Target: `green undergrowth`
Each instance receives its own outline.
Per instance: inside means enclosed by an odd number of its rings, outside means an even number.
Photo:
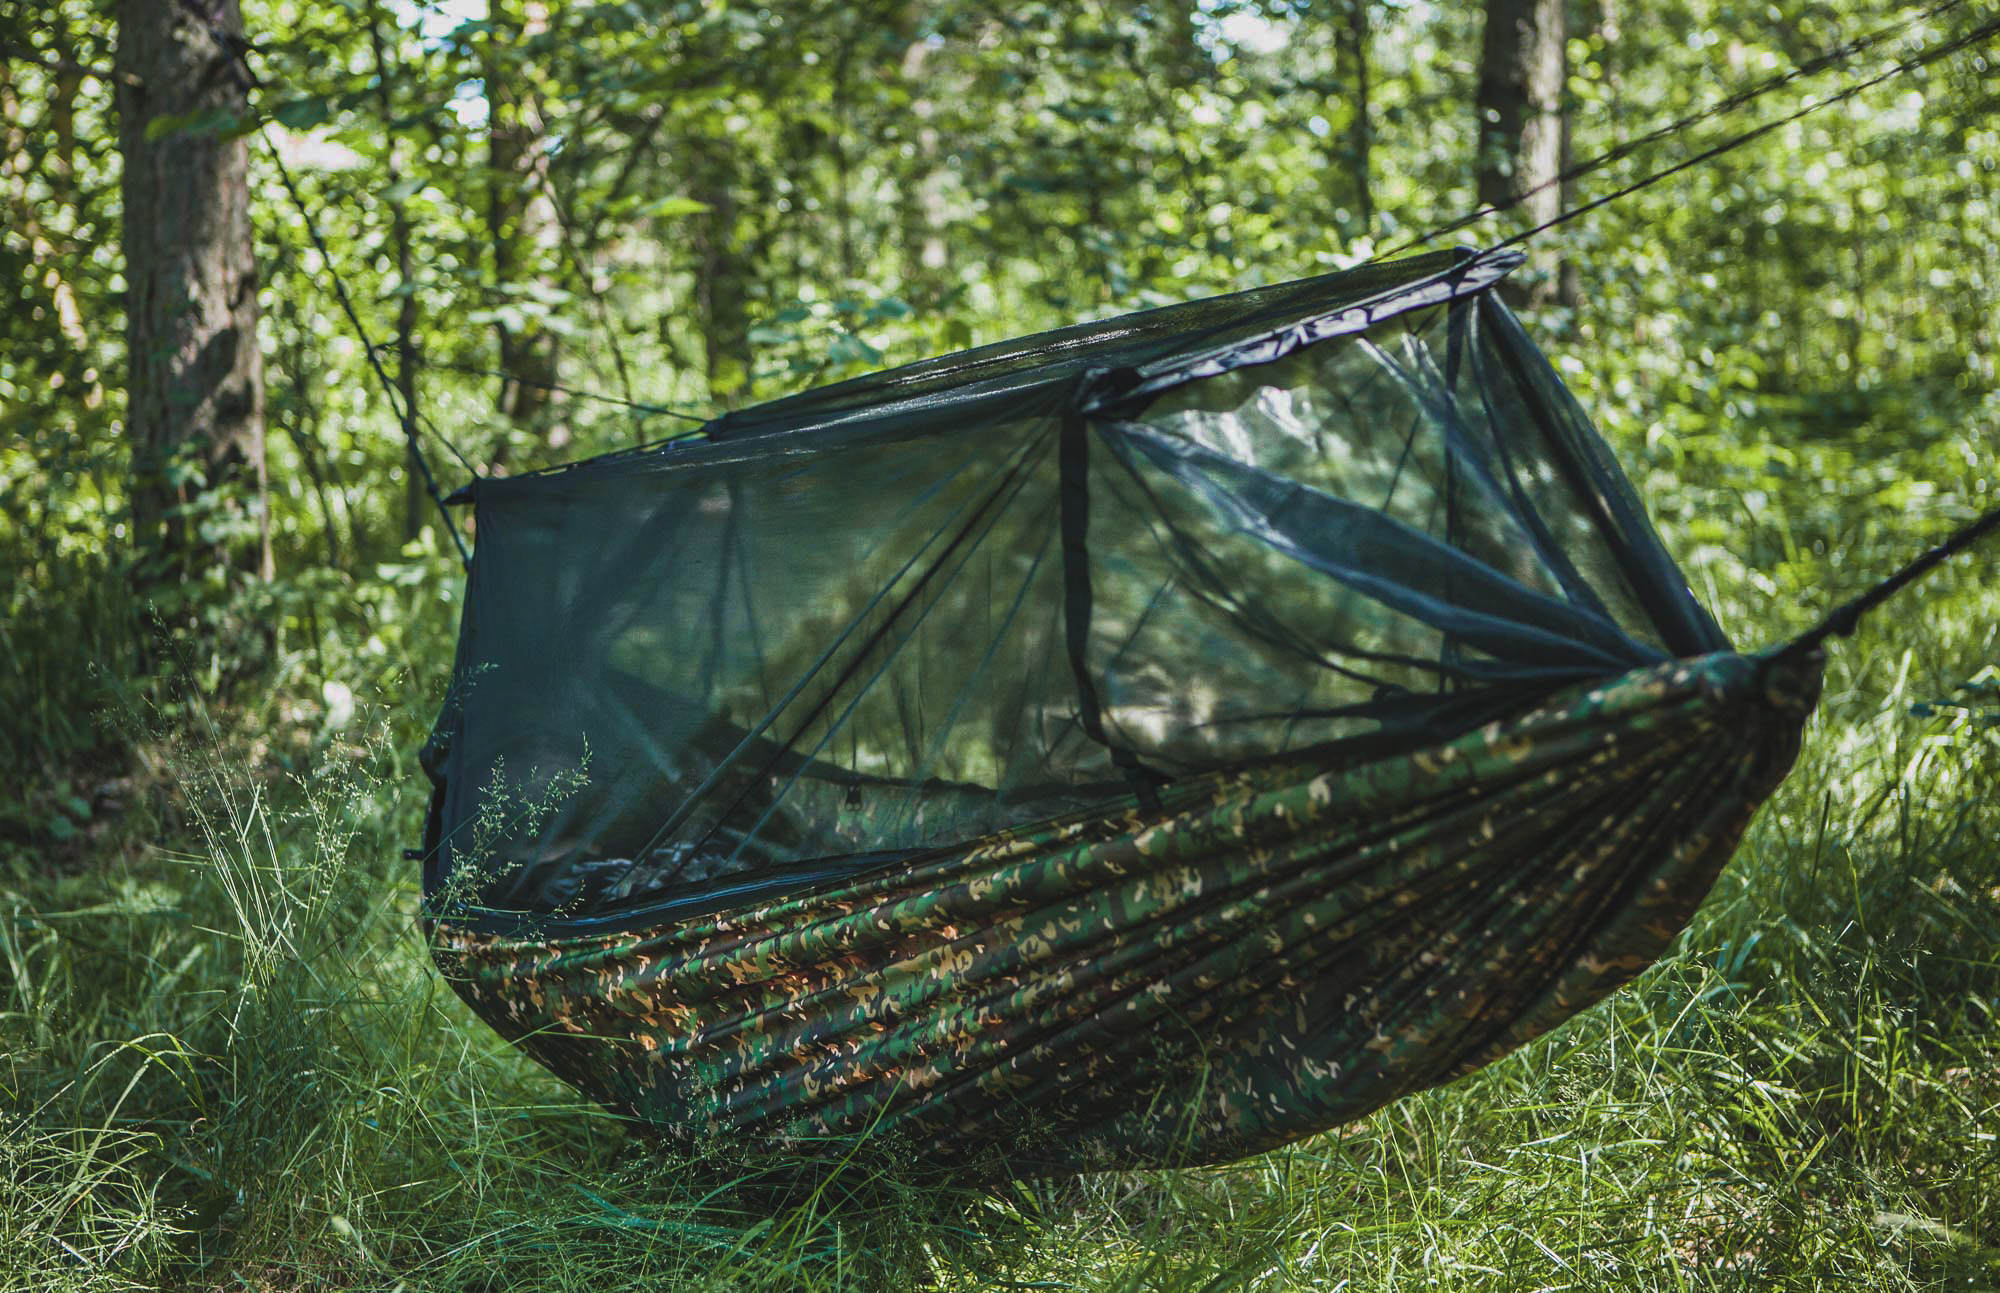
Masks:
[[[180,848],[127,849],[99,868],[56,870],[9,858],[0,874],[0,1291],[171,1287],[226,1290],[1053,1289],[2000,1289],[2000,707],[1995,595],[1954,572],[1929,623],[1888,619],[1837,651],[1799,770],[1775,800],[1674,954],[1608,1003],[1484,1072],[1292,1148],[1217,1169],[1110,1175],[987,1192],[920,1185],[857,1170],[815,1190],[777,1199],[741,1183],[757,1165],[672,1160],[532,1066],[471,1018],[427,963],[415,925],[409,714],[392,734],[356,741],[357,719],[286,751],[203,726],[151,756],[181,794]]]

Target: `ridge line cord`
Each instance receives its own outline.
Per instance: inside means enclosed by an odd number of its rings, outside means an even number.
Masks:
[[[1852,84],[1781,117],[1758,126],[1602,196],[1566,210],[1539,225],[1496,244],[1493,250],[1512,246],[1647,187],[1674,174],[1709,161],[1832,104],[1842,102],[1899,75],[1937,61],[2000,34],[2000,18],[1901,61],[1873,77]]]
[[[1682,134],[1701,122],[1727,115],[1786,85],[1843,63],[1921,22],[1960,7],[1966,0],[1942,0],[1933,7],[1829,49],[1785,71],[1722,98],[1562,170],[1559,174],[1501,202],[1485,205],[1385,252],[1377,259],[1398,255],[1495,215],[1509,211],[1548,190],[1585,177],[1652,144]]]
[[[1899,22],[1879,28],[1804,61],[1790,69],[1658,127],[1562,171],[1558,175],[1498,204],[1488,204],[1393,248],[1374,259],[1396,256],[1517,206],[1545,190],[1586,176],[1647,146],[1678,135],[1701,122],[1729,114],[1788,84],[1844,63],[1922,22],[1960,8],[1966,0],[1943,0]],[[1997,21],[1901,61],[1883,73],[1850,86],[1605,195],[1562,212],[1538,226],[1499,243],[1498,247],[1512,246],[1694,166],[1699,165],[1831,104],[1844,101],[1901,73],[1928,64],[2000,32]],[[628,400],[562,384],[529,381],[533,385],[576,397],[704,424],[712,419],[677,408]],[[248,44],[209,24],[212,36],[242,64]],[[498,377],[511,376],[497,370],[433,361],[433,366],[477,376]],[[287,185],[313,233],[313,222],[287,177]],[[446,440],[453,452],[476,476],[479,472]],[[328,268],[338,284],[338,273],[328,260]]]
[[[628,408],[645,415],[666,415],[704,425],[713,419],[713,415],[698,414],[685,409],[599,393],[557,382],[523,377],[495,369],[432,359],[429,366],[466,375],[503,378],[528,386],[560,393],[577,398]],[[384,342],[381,349],[400,353],[404,348],[398,342]]]
[[[1848,637],[1855,632],[1862,617],[1952,557],[1970,548],[1983,539],[2000,532],[2000,508],[1995,508],[1957,530],[1945,539],[1863,593],[1830,613],[1817,625],[1781,648],[1778,655],[1787,656],[1812,650],[1831,636]]]

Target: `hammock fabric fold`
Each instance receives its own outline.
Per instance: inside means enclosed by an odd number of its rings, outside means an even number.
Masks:
[[[908,1163],[980,1178],[1228,1159],[1321,1130],[1485,1064],[1593,1003],[1657,958],[1687,920],[1792,757],[1819,684],[1814,645],[1740,655],[1693,596],[1587,417],[1493,290],[1519,257],[1465,252],[1423,256],[1002,342],[729,414],[684,441],[469,487],[477,531],[452,687],[424,756],[434,786],[424,845],[426,918],[447,977],[485,1019],[575,1086],[689,1147],[730,1146],[745,1159],[839,1157],[860,1138]]]
[[[1818,689],[1818,661],[1717,654],[1640,670],[1420,752],[1338,768],[1284,762],[1177,783],[1151,811],[1137,805],[1010,831],[805,895],[636,932],[532,941],[437,924],[441,962],[469,1001],[506,1036],[581,1089],[692,1146],[715,1139],[796,1152],[870,1135],[908,1160],[974,1177],[1222,1161],[1328,1128],[1490,1062],[1590,1005],[1649,965],[1678,933],[1730,855],[1754,809],[1788,771]]]

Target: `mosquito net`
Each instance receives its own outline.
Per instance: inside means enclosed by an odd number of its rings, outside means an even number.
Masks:
[[[684,442],[471,487],[477,538],[453,683],[426,757],[436,787],[425,847],[432,905],[461,919],[611,926],[734,903],[974,838],[995,828],[1101,807],[1190,774],[1260,761],[1390,753],[1451,737],[1565,684],[1728,646],[1652,533],[1638,501],[1576,404],[1491,289],[1518,257],[1454,251],[1074,327],[926,362],[725,416]]]

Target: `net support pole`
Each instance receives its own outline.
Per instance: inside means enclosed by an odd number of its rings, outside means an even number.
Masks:
[[[1087,658],[1094,604],[1088,547],[1089,505],[1089,427],[1087,417],[1073,403],[1063,413],[1058,450],[1061,551],[1063,556],[1064,614],[1067,653],[1076,689],[1079,722],[1088,738],[1107,750],[1114,765],[1123,772],[1147,812],[1158,808],[1157,786],[1166,779],[1140,762],[1133,751],[1111,740],[1104,726],[1100,698]]]

